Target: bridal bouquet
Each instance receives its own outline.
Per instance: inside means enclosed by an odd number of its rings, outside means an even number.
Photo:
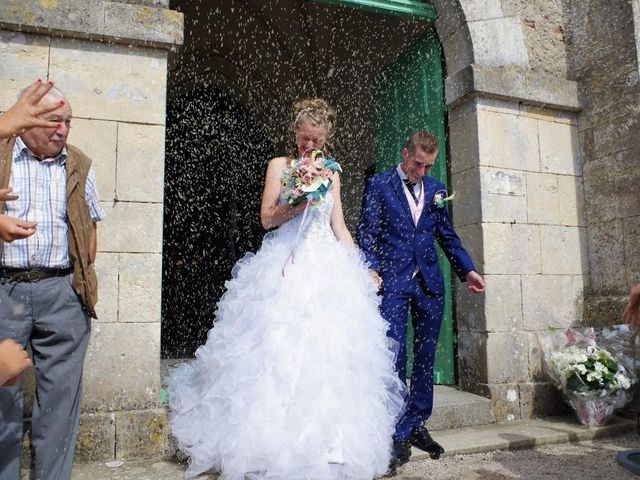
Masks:
[[[299,159],[293,159],[288,168],[285,169],[282,175],[283,198],[289,205],[294,206],[305,201],[315,203],[321,200],[329,190],[334,172],[341,172],[342,170],[339,164],[332,158],[326,158],[321,150],[315,149],[306,151]]]
[[[542,341],[544,365],[546,371],[562,393],[564,398],[574,410],[580,422],[588,426],[603,426],[615,409],[624,406],[632,397],[630,386],[635,383],[634,366],[628,365],[633,358],[625,353],[624,348],[620,348],[625,335],[616,334],[607,336],[608,330],[601,331],[599,342],[595,330],[591,328],[582,331],[573,329],[562,332],[552,330]],[[610,341],[613,348],[609,349],[604,346]]]

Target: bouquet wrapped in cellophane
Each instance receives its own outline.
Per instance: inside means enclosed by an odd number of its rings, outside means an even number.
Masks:
[[[626,324],[597,330],[591,328],[559,330],[551,327],[547,333],[540,336],[543,356],[543,367],[574,411],[581,424],[588,426],[603,426],[613,412],[630,401],[632,397],[631,386],[637,382],[636,372],[638,363],[636,354],[637,340],[635,333]]]
[[[334,172],[341,172],[342,170],[339,164],[332,158],[326,158],[321,150],[317,149],[312,149],[305,152],[300,158],[291,160],[289,166],[283,171],[282,178],[282,199],[292,207],[306,201],[312,204],[321,200],[329,190]]]

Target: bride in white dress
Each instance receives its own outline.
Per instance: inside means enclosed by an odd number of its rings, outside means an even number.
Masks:
[[[189,456],[188,477],[212,470],[221,473],[221,480],[370,480],[387,472],[395,423],[404,403],[403,385],[394,372],[394,354],[386,334],[388,326],[378,312],[377,287],[360,257],[344,221],[341,203],[339,174],[335,172],[329,193],[316,205],[308,210],[306,221],[300,229],[305,203],[292,207],[282,201],[282,175],[292,158],[280,157],[269,162],[260,215],[265,228],[280,227],[266,235],[258,253],[248,255],[236,264],[205,344],[198,349],[194,360],[172,371],[167,381],[171,405],[170,424],[181,451]],[[335,112],[321,99],[299,101],[295,106],[293,127],[298,156],[310,149],[323,149],[333,130]],[[294,256],[288,260],[295,246]]]

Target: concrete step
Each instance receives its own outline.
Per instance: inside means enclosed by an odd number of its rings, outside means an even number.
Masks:
[[[436,385],[434,389],[434,409],[431,417],[426,423],[427,428],[431,431],[459,428],[483,425],[495,423],[495,418],[493,410],[493,403],[489,399],[466,392],[460,391],[456,387],[448,386]]]
[[[635,421],[617,416],[612,417],[607,425],[600,427],[587,427],[580,425],[573,416],[559,416],[526,420],[514,422],[441,430],[433,434],[434,439],[444,447],[446,456],[488,452],[496,450],[513,450],[537,447],[550,444],[556,444],[592,440],[617,435],[633,431],[636,427]],[[428,458],[428,454],[412,447],[412,460],[418,460]]]

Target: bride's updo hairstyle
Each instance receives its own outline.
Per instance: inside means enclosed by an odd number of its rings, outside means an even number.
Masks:
[[[297,147],[295,143],[295,137],[300,126],[303,122],[307,122],[316,127],[326,127],[326,142],[323,150],[326,155],[330,155],[333,148],[332,142],[335,129],[336,112],[325,100],[318,98],[310,98],[297,101],[294,104],[291,128],[294,139],[292,151],[294,157],[297,151]]]

